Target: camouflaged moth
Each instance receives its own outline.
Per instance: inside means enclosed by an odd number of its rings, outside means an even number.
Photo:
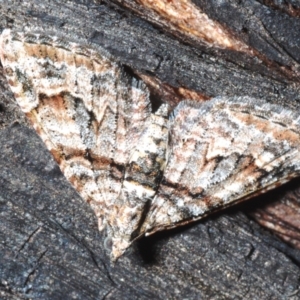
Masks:
[[[246,199],[256,194],[266,191],[299,175],[300,160],[299,145],[300,122],[298,114],[285,107],[248,97],[219,97],[203,103],[182,101],[170,115],[167,104],[163,104],[156,112],[152,112],[148,89],[143,82],[126,74],[124,70],[103,51],[98,50],[56,37],[35,33],[26,34],[6,30],[1,34],[0,47],[0,57],[8,81],[17,101],[52,154],[66,177],[80,194],[93,208],[99,221],[99,230],[105,230],[112,243],[111,259],[119,258],[136,238],[197,220],[216,210]]]

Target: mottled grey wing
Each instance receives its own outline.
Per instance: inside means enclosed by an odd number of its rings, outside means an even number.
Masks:
[[[132,146],[136,144],[143,129],[146,120],[150,117],[151,111],[147,90],[143,83],[134,79],[127,78],[120,67],[103,53],[56,37],[46,36],[39,34],[28,34],[13,32],[6,30],[1,34],[0,45],[0,55],[6,76],[18,103],[29,119],[53,155],[67,179],[71,182],[83,198],[91,204],[99,219],[99,228],[103,230],[109,215],[121,190],[125,169],[130,157]]]
[[[246,97],[237,97],[233,98],[217,98],[202,104],[190,102],[183,102],[178,105],[171,119],[169,152],[167,164],[162,181],[144,224],[141,230],[141,234],[169,228],[196,220],[220,208],[225,207],[250,196],[259,191],[263,192],[285,182],[289,179],[299,175],[300,159],[299,147],[300,143],[300,123],[298,114],[275,104],[270,104],[263,101]]]

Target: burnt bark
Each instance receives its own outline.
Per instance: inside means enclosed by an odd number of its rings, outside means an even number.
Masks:
[[[293,216],[292,221],[298,218],[298,201],[299,179],[275,191],[214,215],[190,226],[144,238],[136,243],[131,251],[112,264],[109,259],[104,239],[98,231],[96,219],[92,211],[68,183],[36,134],[16,106],[2,73],[2,68],[0,74],[0,146],[0,294],[2,299],[73,299],[161,299],[294,299],[299,299],[300,252],[279,239],[256,223],[242,211],[249,213],[261,223],[278,225],[283,238],[287,240],[292,234],[295,246],[299,235],[298,222],[289,222],[285,215]],[[297,110],[299,103],[299,88],[298,77],[300,25],[296,4],[290,5],[278,4],[274,1],[221,1],[201,1],[194,1],[209,17],[219,22],[226,30],[251,48],[252,54],[212,47],[174,27],[168,26],[168,21],[143,6],[141,1],[40,1],[36,0],[14,1],[0,1],[0,28],[29,28],[70,35],[74,38],[106,49],[129,71],[141,76],[149,85],[153,93],[153,101],[160,97],[174,105],[188,95],[197,101],[219,95],[248,95],[288,103]],[[279,212],[273,213],[279,205]]]

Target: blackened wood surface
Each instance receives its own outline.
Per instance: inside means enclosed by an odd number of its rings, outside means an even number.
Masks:
[[[110,263],[101,234],[97,231],[97,223],[92,211],[82,200],[67,182],[33,130],[25,126],[26,122],[16,107],[0,69],[0,115],[1,119],[0,146],[0,299],[30,298],[35,299],[256,299],[299,299],[300,253],[283,243],[240,212],[243,208],[249,211],[259,207],[261,202],[274,199],[279,195],[274,192],[259,198],[247,205],[227,210],[188,227],[154,236],[140,241],[123,257],[114,266]],[[249,95],[282,101],[297,102],[299,89],[295,71],[286,72],[291,60],[292,54],[282,56],[283,72],[279,72],[277,60],[271,65],[251,65],[251,58],[227,51],[210,49],[177,33],[174,37],[166,28],[162,29],[143,19],[143,7],[139,16],[112,3],[91,1],[0,1],[0,27],[5,28],[37,27],[42,30],[69,34],[76,38],[104,47],[123,63],[138,72],[158,78],[165,85],[192,89],[205,96],[224,95]],[[264,1],[228,1],[228,5],[235,5],[236,9],[255,7],[263,13],[254,16],[255,20],[266,21],[270,13],[290,21],[289,32],[297,34],[298,19],[284,10],[261,5]],[[208,1],[194,1],[213,16],[219,9]],[[297,190],[299,179],[280,191],[285,198],[285,189]],[[249,27],[245,32],[250,36],[261,35]],[[297,38],[293,36],[287,40],[297,46]],[[15,118],[22,123],[9,125]],[[257,42],[251,45],[261,51]],[[279,26],[280,22],[274,19],[274,26]],[[273,60],[266,50],[264,55]],[[262,39],[268,47],[271,43]],[[253,14],[247,18],[250,23]],[[297,61],[297,53],[292,59]],[[236,54],[237,60],[231,59]]]

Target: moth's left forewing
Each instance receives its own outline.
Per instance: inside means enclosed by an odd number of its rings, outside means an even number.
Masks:
[[[226,98],[216,98],[204,104],[197,104],[188,101],[182,103],[177,107],[171,120],[169,154],[167,166],[159,189],[141,232],[151,233],[155,231],[173,227],[199,219],[212,212],[248,198],[253,195],[275,187],[294,177],[299,176],[300,164],[300,128],[298,115],[287,108],[274,104],[269,104],[263,101],[246,97]]]
[[[0,45],[0,56],[9,83],[17,101],[55,158],[64,174],[80,194],[94,209],[99,221],[99,228],[103,230],[109,219],[119,217],[113,213],[125,204],[117,201],[122,185],[125,169],[133,146],[138,142],[146,121],[150,116],[151,112],[148,91],[144,84],[140,81],[127,75],[118,64],[101,52],[55,36],[45,36],[39,33],[19,33],[5,29],[1,36]]]

